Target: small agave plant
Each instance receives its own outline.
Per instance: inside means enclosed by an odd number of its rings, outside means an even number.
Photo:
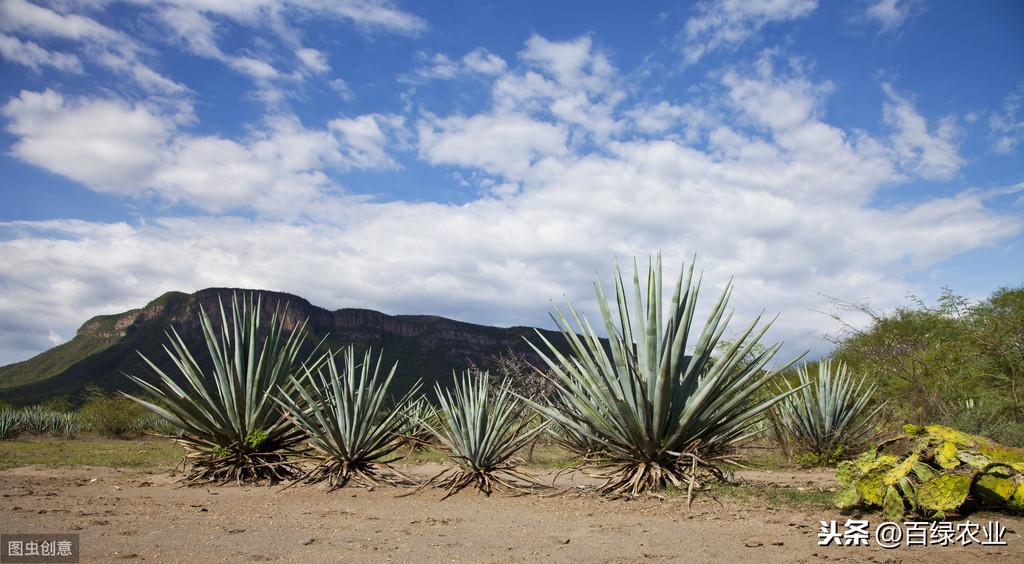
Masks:
[[[473,486],[488,496],[496,489],[512,492],[522,492],[535,487],[545,487],[532,477],[515,468],[520,461],[513,456],[546,428],[543,424],[530,428],[533,417],[528,417],[528,404],[514,395],[507,386],[489,390],[489,376],[487,372],[477,375],[468,371],[456,379],[452,390],[443,390],[439,384],[435,390],[440,403],[440,420],[427,425],[455,466],[446,469],[423,484],[421,488],[432,484],[448,490],[443,500],[469,486]]]
[[[595,444],[598,455],[592,462],[605,470],[605,481],[599,488],[603,494],[633,496],[669,485],[686,486],[691,496],[699,473],[725,477],[717,463],[728,462],[736,444],[751,436],[762,415],[793,391],[758,397],[790,364],[771,370],[767,366],[781,346],[757,347],[768,327],[757,318],[717,356],[713,355],[732,315],[725,312],[732,284],[726,286],[703,328],[691,339],[700,281],[693,278],[693,266],[681,269],[667,310],[662,295],[662,269],[660,256],[648,266],[646,285],[641,284],[639,267],[635,270],[631,300],[621,274],[617,271],[614,300],[607,299],[600,283],[594,284],[608,340],[606,345],[587,320],[569,305],[575,326],[558,308],[552,316],[571,347],[571,355],[565,355],[538,332],[544,348],[533,346],[559,381],[558,400],[549,405],[534,404],[558,426]]]
[[[209,372],[203,370],[173,327],[169,334],[170,348],[165,347],[180,375],[181,384],[147,358],[142,358],[160,379],[155,385],[133,375],[128,378],[159,401],[155,403],[124,394],[183,431],[175,440],[186,447],[185,463],[191,464],[191,471],[185,478],[188,483],[258,481],[264,479],[282,479],[296,475],[298,468],[288,460],[306,436],[288,419],[274,400],[294,393],[292,377],[301,365],[312,371],[324,357],[314,358],[316,347],[305,359],[300,359],[305,339],[305,321],[289,332],[285,326],[285,314],[278,309],[264,327],[260,298],[249,295],[240,302],[234,295],[230,312],[220,303],[221,324],[219,334],[204,309],[200,313],[201,325],[212,368]]]
[[[291,420],[308,435],[317,465],[298,480],[309,484],[327,480],[332,491],[352,481],[371,487],[382,483],[403,484],[410,481],[389,464],[401,458],[393,455],[403,442],[401,432],[406,424],[404,413],[420,383],[392,406],[385,405],[397,364],[382,378],[380,371],[381,356],[374,363],[371,352],[367,350],[361,364],[357,364],[354,348],[350,346],[343,350],[340,368],[333,353],[318,370],[305,370],[303,376],[292,381],[297,394],[290,394],[284,389],[277,401]]]
[[[872,422],[884,403],[871,410],[870,405],[876,386],[866,384],[864,378],[856,379],[848,370],[844,363],[833,364],[830,360],[819,361],[816,378],[811,376],[806,365],[797,368],[797,381],[792,383],[786,382],[780,385],[779,392],[794,392],[777,405],[770,417],[772,426],[781,440],[791,444],[813,460],[826,464],[834,462],[846,452],[853,452],[869,440],[873,432]]]
[[[13,439],[20,435],[26,428],[23,416],[17,411],[8,409],[4,409],[0,411],[0,440],[4,440]]]

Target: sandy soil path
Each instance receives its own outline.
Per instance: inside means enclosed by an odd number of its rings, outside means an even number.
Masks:
[[[316,487],[273,488],[228,486],[207,488],[181,488],[169,474],[141,474],[104,468],[62,468],[31,466],[0,471],[0,532],[78,532],[81,536],[83,562],[137,561],[183,562],[285,561],[290,562],[629,562],[652,561],[683,562],[1024,562],[1024,519],[1004,515],[974,514],[972,521],[998,520],[1007,527],[1005,547],[935,547],[887,550],[876,547],[818,547],[817,534],[820,519],[847,519],[838,513],[827,515],[699,498],[689,512],[683,499],[609,501],[590,496],[485,497],[467,492],[440,503],[441,492],[431,491],[397,499],[395,489],[348,489],[327,493]],[[781,472],[747,472],[739,476],[751,482],[814,486],[831,482],[827,473]],[[417,467],[417,474],[430,473],[431,467]]]

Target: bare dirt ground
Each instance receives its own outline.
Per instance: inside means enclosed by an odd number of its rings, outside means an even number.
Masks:
[[[318,487],[180,487],[169,472],[150,474],[109,468],[29,466],[0,471],[0,532],[79,532],[83,562],[139,561],[160,562],[282,561],[293,562],[361,561],[376,562],[611,562],[665,561],[694,562],[1024,562],[1024,519],[1000,514],[973,514],[972,522],[999,520],[1006,528],[1007,546],[921,547],[886,550],[879,547],[819,547],[817,535],[821,519],[849,519],[837,511],[802,511],[700,496],[688,511],[684,497],[626,501],[574,495],[509,497],[497,495],[488,498],[466,491],[440,503],[441,491],[429,490],[400,499],[395,495],[406,490],[348,488],[327,493]],[[737,476],[748,483],[792,487],[827,487],[833,482],[830,472],[748,471]],[[408,469],[422,476],[440,467],[427,464]],[[863,517],[880,522],[880,515]]]

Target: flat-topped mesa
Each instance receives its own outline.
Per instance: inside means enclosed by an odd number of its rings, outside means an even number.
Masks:
[[[392,315],[368,309],[350,308],[329,311],[293,294],[264,290],[214,287],[190,293],[167,292],[144,306],[117,314],[95,316],[82,325],[73,339],[25,361],[0,367],[0,399],[21,403],[44,400],[55,395],[74,396],[91,385],[108,390],[122,390],[127,384],[125,373],[150,378],[153,372],[141,359],[139,352],[163,369],[175,371],[166,354],[167,332],[172,328],[190,348],[201,349],[204,345],[199,313],[201,308],[208,313],[214,326],[220,326],[220,302],[230,310],[232,297],[260,296],[263,315],[270,317],[275,311],[284,313],[286,330],[307,320],[308,346],[324,341],[324,346],[335,350],[351,344],[361,351],[369,347],[384,353],[386,363],[399,362],[397,389],[407,387],[420,378],[429,390],[434,382],[447,383],[455,371],[460,371],[471,365],[487,367],[496,356],[511,348],[538,367],[543,362],[528,346],[525,339],[535,339],[534,327],[495,327],[459,321],[433,315]],[[564,343],[560,334],[542,330],[546,337],[556,343]]]

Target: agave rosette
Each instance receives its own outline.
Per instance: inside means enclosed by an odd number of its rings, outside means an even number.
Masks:
[[[552,317],[567,340],[572,352],[565,355],[538,332],[543,347],[534,346],[559,382],[559,399],[550,405],[534,404],[559,426],[585,437],[600,446],[598,464],[606,467],[606,480],[599,490],[608,495],[635,495],[667,485],[694,487],[698,473],[723,474],[717,463],[728,460],[736,444],[748,437],[763,414],[793,391],[780,393],[758,400],[760,392],[792,363],[772,370],[767,367],[782,344],[764,348],[757,345],[771,323],[760,324],[760,315],[717,355],[713,355],[732,316],[725,313],[732,286],[727,284],[692,346],[690,338],[700,284],[692,266],[682,268],[666,311],[662,296],[662,268],[660,255],[648,267],[646,286],[641,285],[639,267],[633,277],[632,310],[620,270],[616,271],[614,300],[608,300],[600,283],[594,283],[608,341],[606,345],[588,321],[569,304],[570,319],[557,307]]]
[[[261,299],[250,295],[240,300],[233,295],[230,313],[220,302],[220,332],[216,330],[205,310],[200,309],[200,321],[212,369],[205,372],[173,327],[168,334],[170,347],[164,346],[180,376],[181,384],[146,357],[141,357],[159,378],[156,385],[129,374],[130,379],[158,401],[152,402],[125,394],[183,431],[177,439],[186,449],[185,463],[192,467],[185,479],[190,483],[279,479],[294,476],[299,469],[287,459],[304,438],[304,433],[285,416],[273,398],[293,393],[292,377],[299,366],[316,367],[323,357],[314,358],[316,347],[301,360],[305,341],[305,321],[290,330],[286,330],[285,313],[276,308],[264,330]]]
[[[433,484],[447,489],[446,498],[469,486],[474,486],[486,495],[490,495],[495,489],[516,492],[543,486],[528,474],[517,469],[518,460],[514,455],[545,429],[545,425],[534,425],[527,403],[518,397],[505,385],[489,392],[489,376],[487,372],[477,375],[468,371],[460,378],[456,378],[453,387],[447,391],[437,385],[436,392],[439,402],[439,420],[426,424],[436,438],[440,447],[455,464],[429,480],[422,487]]]
[[[796,381],[792,383],[784,382],[779,390],[795,392],[777,405],[772,415],[774,425],[781,433],[782,439],[795,445],[798,449],[816,455],[823,461],[853,450],[869,440],[873,432],[872,421],[885,404],[871,408],[870,403],[875,390],[875,385],[867,385],[864,378],[857,379],[848,370],[844,363],[834,364],[826,359],[818,363],[817,376],[811,376],[806,365],[798,368]]]
[[[382,377],[380,369],[381,355],[374,363],[371,351],[367,350],[360,364],[353,346],[343,348],[340,368],[334,353],[317,369],[306,369],[302,377],[293,378],[294,395],[283,389],[280,397],[274,397],[294,424],[306,433],[317,465],[300,479],[308,483],[327,481],[332,489],[342,487],[351,481],[370,486],[386,483],[397,484],[409,481],[389,464],[401,457],[393,456],[403,442],[402,430],[406,427],[405,412],[419,386],[418,381],[409,392],[392,405],[386,405],[397,364]]]

